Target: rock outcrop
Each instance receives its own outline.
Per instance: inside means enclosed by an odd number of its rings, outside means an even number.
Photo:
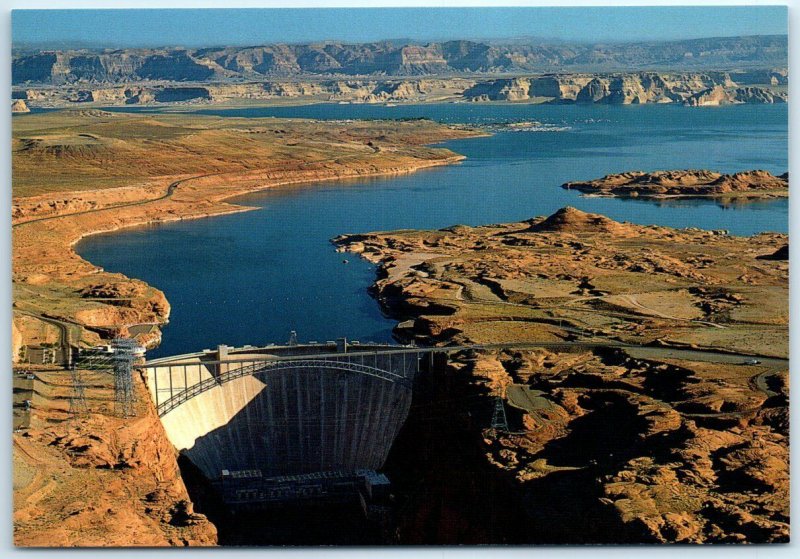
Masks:
[[[559,74],[531,77],[505,78],[479,83],[463,92],[463,98],[475,101],[522,101],[538,99],[554,103],[607,104],[617,105],[655,103],[682,103],[692,106],[745,103],[786,103],[787,94],[775,92],[766,87],[739,87],[728,72],[692,73],[672,73],[638,72],[621,74]]]
[[[21,99],[17,99],[12,102],[11,109],[11,113],[26,113],[31,112],[27,105],[25,101]]]
[[[725,197],[732,196],[756,198],[788,196],[788,172],[777,177],[764,170],[747,171],[731,174],[724,174],[706,170],[677,170],[673,171],[659,171],[648,173],[637,171],[607,175],[599,179],[588,181],[564,183],[561,188],[577,190],[583,193],[622,197],[658,197],[671,196],[694,197]]]
[[[603,215],[584,212],[572,207],[564,207],[545,219],[533,222],[528,231],[534,232],[561,233],[576,234],[604,233],[619,236],[628,236],[635,235],[637,231],[635,227],[615,221]]]
[[[356,252],[380,266],[373,292],[385,310],[403,322],[396,335],[421,343],[439,345],[516,343],[512,348],[464,352],[450,361],[444,395],[450,418],[462,417],[474,440],[482,440],[482,458],[511,489],[493,505],[514,512],[514,543],[781,543],[789,540],[788,321],[787,235],[761,234],[746,238],[693,228],[679,229],[623,223],[572,208],[563,209],[525,222],[474,227],[456,226],[436,231],[400,231],[343,236],[333,240],[341,249]],[[508,428],[490,424],[498,399],[503,400]],[[726,181],[748,183],[759,173],[729,176]],[[476,476],[465,484],[480,492],[487,479]],[[662,182],[681,183],[688,175],[660,176]]]
[[[135,82],[123,85],[101,85],[85,84],[56,87],[17,89],[15,95],[36,106],[51,107],[89,103],[109,105],[162,103],[222,103],[239,99],[270,100],[278,98],[296,98],[316,101],[366,103],[447,101],[494,101],[569,104],[610,104],[681,103],[691,106],[748,103],[784,103],[787,99],[786,93],[771,90],[769,85],[741,86],[727,72],[696,73],[669,73],[639,72],[621,74],[553,74],[495,79],[458,77],[436,78],[301,80],[274,80],[234,83],[219,81],[197,84]]]
[[[746,103],[765,104],[786,103],[788,99],[787,94],[782,92],[775,92],[763,87],[740,87],[728,89],[716,84],[714,87],[701,91],[695,93],[683,100],[684,104],[690,106],[714,106]]]
[[[14,487],[14,544],[23,547],[113,547],[212,546],[217,544],[217,530],[204,515],[195,512],[178,468],[176,451],[169,441],[139,376],[133,379],[137,394],[136,418],[115,417],[113,403],[113,381],[107,373],[82,371],[86,386],[87,411],[71,419],[66,406],[71,394],[71,386],[63,384],[63,374],[36,370],[34,408],[31,412],[31,427],[13,435]]]

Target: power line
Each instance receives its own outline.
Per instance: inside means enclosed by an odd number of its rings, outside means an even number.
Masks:
[[[72,394],[70,398],[70,404],[69,413],[72,418],[75,418],[80,415],[88,413],[88,407],[85,396],[85,388],[86,386],[81,373],[77,368],[73,367],[71,370]]]
[[[115,411],[118,416],[128,418],[136,415],[135,404],[136,398],[132,378],[133,363],[137,358],[137,351],[141,348],[135,340],[124,338],[117,338],[112,341],[112,352],[111,360],[113,364],[114,374],[115,400]]]
[[[493,414],[491,425],[491,429],[495,431],[509,432],[509,428],[502,397],[498,396],[495,399],[495,408]]]

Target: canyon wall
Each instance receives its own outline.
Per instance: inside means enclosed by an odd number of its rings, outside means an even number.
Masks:
[[[784,82],[788,79],[783,72],[777,70],[758,74],[751,72],[666,73],[646,72],[610,74],[552,74],[491,79],[469,78],[365,79],[289,81],[273,80],[260,82],[232,83],[223,82],[183,84],[147,83],[94,86],[87,84],[75,86],[18,89],[14,93],[15,103],[21,110],[21,102],[33,107],[58,107],[84,104],[113,105],[147,105],[157,103],[221,103],[251,100],[295,99],[322,102],[383,103],[397,102],[476,101],[625,104],[664,103],[682,103],[690,106],[747,103],[785,103],[788,98],[784,90],[771,84],[779,79]]]
[[[544,72],[560,70],[601,72],[628,69],[691,69],[740,68],[787,66],[787,35],[770,35],[624,43],[550,43],[533,39],[523,43],[505,44],[459,40],[421,44],[388,41],[360,44],[329,42],[302,44],[277,44],[243,47],[185,49],[181,48],[140,49],[27,50],[24,45],[17,45],[12,62],[12,79],[14,84],[34,83],[56,85],[82,82],[91,83],[126,83],[145,80],[196,81],[229,78],[245,79],[307,75],[369,75],[412,76],[453,73]]]

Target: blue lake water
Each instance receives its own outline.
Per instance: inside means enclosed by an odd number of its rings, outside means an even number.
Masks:
[[[405,105],[397,107],[323,104],[305,106],[196,111],[202,114],[244,117],[274,116],[330,119],[426,117],[445,122],[482,124],[530,119],[567,128],[558,132],[499,132],[490,137],[447,142],[445,146],[468,157],[463,163],[402,176],[279,188],[235,199],[238,203],[259,207],[257,211],[178,223],[142,227],[86,238],[77,248],[82,257],[107,269],[141,279],[163,290],[172,305],[171,323],[164,328],[163,345],[147,354],[152,357],[194,351],[222,343],[237,345],[285,341],[290,330],[297,330],[299,339],[324,341],[343,336],[359,340],[389,341],[394,322],[384,317],[366,291],[374,278],[374,268],[355,256],[336,253],[328,240],[339,234],[410,228],[440,228],[460,223],[472,225],[514,221],[551,213],[566,205],[636,223],[728,230],[736,235],[788,230],[788,201],[782,200],[727,206],[705,200],[659,202],[582,197],[558,186],[567,181],[596,178],[608,173],[635,170],[706,168],[728,173],[759,168],[778,174],[788,170],[786,105],[746,105],[699,109],[668,106],[570,106],[479,104]]]

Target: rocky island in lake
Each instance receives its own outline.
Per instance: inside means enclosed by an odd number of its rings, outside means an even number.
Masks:
[[[607,175],[597,180],[563,183],[562,188],[569,190],[576,190],[586,194],[619,197],[639,197],[658,198],[675,197],[694,198],[698,197],[717,198],[760,199],[780,197],[787,197],[789,193],[789,179],[788,172],[775,177],[767,171],[761,170],[744,171],[732,174],[724,174],[707,170],[676,170],[674,171],[658,171],[649,173],[636,171]]]

